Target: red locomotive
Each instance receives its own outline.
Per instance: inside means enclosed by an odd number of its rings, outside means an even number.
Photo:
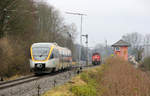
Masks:
[[[101,64],[101,57],[99,53],[94,53],[92,56],[92,63],[93,65],[97,65]]]

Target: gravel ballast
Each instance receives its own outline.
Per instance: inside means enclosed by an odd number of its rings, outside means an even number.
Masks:
[[[70,70],[72,71],[68,71],[56,74],[57,75],[50,76],[46,76],[40,79],[32,81],[31,82],[25,83],[15,86],[0,90],[0,96],[39,96],[37,95],[42,94],[46,91],[51,89],[55,87],[63,84],[67,82],[73,77],[76,75],[76,71],[74,70]]]

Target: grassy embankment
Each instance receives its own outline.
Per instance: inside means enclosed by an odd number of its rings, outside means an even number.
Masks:
[[[96,68],[89,69],[83,72],[78,76],[74,77],[70,82],[63,85],[64,86],[59,86],[45,93],[43,96],[150,96],[150,77],[144,72],[138,69],[135,69],[132,65],[125,61],[121,59],[117,58],[109,58],[108,60],[107,58],[106,64]]]
[[[100,90],[100,87],[98,83],[97,85],[98,81],[101,81],[101,76],[103,73],[103,69],[106,67],[103,65],[100,67],[98,67],[86,70],[79,75],[73,78],[72,79],[72,80],[62,86],[59,86],[55,88],[54,89],[49,91],[42,95],[45,96],[99,96],[97,95],[102,93],[98,93],[98,90]]]

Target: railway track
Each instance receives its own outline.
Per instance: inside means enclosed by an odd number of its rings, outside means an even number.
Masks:
[[[0,83],[0,90],[3,89],[9,88],[10,87],[16,86],[20,84],[31,82],[31,81],[41,79],[47,76],[52,76],[63,72],[55,72],[55,73],[40,75],[42,76],[31,75],[20,78],[14,80],[6,81]],[[96,67],[94,66],[88,65],[90,66],[82,66],[83,69],[86,69],[88,67]],[[79,70],[81,66],[79,67],[80,66],[76,67],[73,67],[72,70],[74,69]],[[69,70],[64,70],[66,71],[62,71],[65,72]]]
[[[24,83],[29,82],[33,80],[35,80],[39,78],[40,77],[35,77],[35,75],[29,75],[31,76],[27,76],[13,80],[2,82],[0,84],[0,90],[3,89],[14,86]]]
[[[6,81],[0,82],[0,85],[4,85],[4,84],[13,82],[18,81],[20,80],[29,78],[35,76],[33,75],[30,75],[26,76],[13,80]]]

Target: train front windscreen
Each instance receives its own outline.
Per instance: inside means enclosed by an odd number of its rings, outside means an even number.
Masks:
[[[45,60],[46,60],[49,54],[50,50],[50,48],[46,47],[33,47],[32,50],[32,55],[34,60],[40,60],[38,61]]]

